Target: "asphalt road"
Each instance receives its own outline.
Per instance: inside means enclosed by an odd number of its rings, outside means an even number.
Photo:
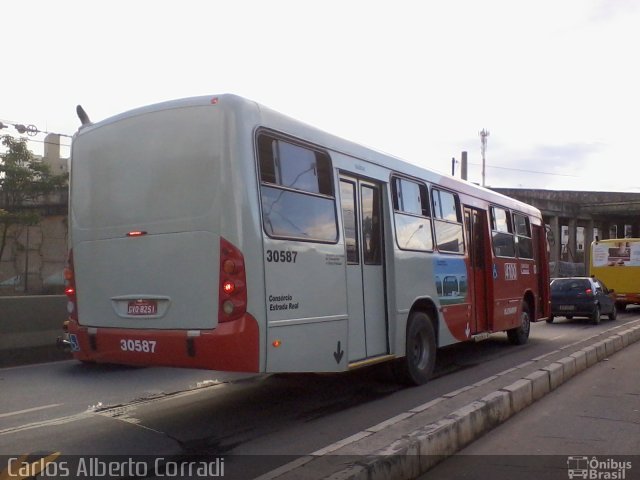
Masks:
[[[635,311],[619,316],[615,323],[605,320],[598,326],[585,321],[560,319],[550,325],[543,322],[532,325],[531,339],[525,346],[516,347],[509,345],[505,334],[496,334],[484,342],[450,347],[439,352],[436,378],[422,387],[404,388],[390,381],[385,368],[381,367],[335,375],[287,375],[253,376],[227,374],[212,371],[82,365],[72,361],[3,369],[0,376],[0,455],[14,455],[32,452],[60,452],[64,455],[189,455],[201,457],[224,455],[234,458],[251,458],[250,466],[240,470],[239,479],[255,476],[299,456],[315,451],[430,400],[567,345],[639,318]]]

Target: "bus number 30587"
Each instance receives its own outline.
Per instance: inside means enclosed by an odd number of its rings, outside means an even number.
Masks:
[[[266,250],[266,258],[267,262],[295,263],[296,262],[298,251],[280,250]]]
[[[155,340],[143,340],[121,339],[120,342],[120,347],[122,351],[136,352],[153,353],[155,352],[156,342]]]

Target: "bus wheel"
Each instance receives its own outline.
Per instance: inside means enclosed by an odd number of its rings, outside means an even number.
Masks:
[[[616,302],[615,306],[619,313],[620,312],[624,312],[626,309],[627,304],[623,302]]]
[[[436,344],[434,328],[430,318],[426,313],[417,311],[411,314],[408,320],[406,339],[406,356],[395,365],[395,370],[396,378],[403,383],[411,385],[420,385],[426,383],[432,375],[434,370],[436,354]]]
[[[529,306],[527,302],[523,302],[521,310],[521,322],[520,326],[509,330],[507,330],[508,339],[511,344],[517,345],[521,345],[526,343],[528,339],[530,331],[530,326],[531,316]]]

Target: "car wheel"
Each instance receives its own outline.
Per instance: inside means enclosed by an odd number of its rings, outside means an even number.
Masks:
[[[591,318],[591,322],[594,324],[599,324],[601,315],[600,306],[598,305],[596,305],[592,314]]]
[[[429,315],[423,312],[414,312],[409,318],[407,327],[406,346],[406,356],[395,365],[394,372],[398,380],[402,383],[413,385],[420,385],[426,383],[432,375],[434,370],[436,355],[436,339],[433,324]]]
[[[554,319],[554,316],[552,315],[550,315],[546,320],[547,323],[553,323]]]
[[[565,318],[569,320],[572,320],[573,319],[573,315],[565,315]]]
[[[616,320],[617,316],[617,310],[614,305],[614,307],[612,309],[611,313],[609,314],[608,315],[609,320],[613,321]]]
[[[521,323],[519,327],[513,329],[507,330],[508,338],[511,344],[517,345],[521,345],[527,342],[529,336],[530,330],[531,315],[529,310],[529,306],[527,302],[523,302],[521,310]]]

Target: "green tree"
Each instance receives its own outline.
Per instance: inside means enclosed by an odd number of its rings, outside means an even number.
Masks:
[[[31,225],[39,222],[38,203],[46,195],[66,187],[68,180],[68,175],[54,175],[49,166],[37,159],[27,146],[27,140],[23,138],[15,138],[5,134],[1,139],[1,143],[4,147],[4,153],[0,153],[0,260],[5,249],[10,228],[15,225]]]

